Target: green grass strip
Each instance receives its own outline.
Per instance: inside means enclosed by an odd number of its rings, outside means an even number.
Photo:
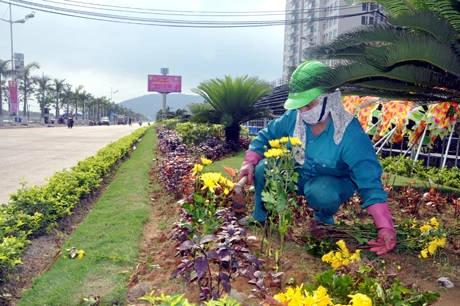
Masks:
[[[62,248],[62,255],[54,265],[52,269],[34,279],[32,288],[24,292],[19,305],[79,305],[83,298],[91,296],[100,296],[100,305],[126,305],[126,284],[135,265],[139,254],[143,232],[143,225],[148,218],[150,213],[148,202],[150,192],[149,181],[149,172],[153,155],[152,147],[156,145],[156,130],[152,128],[147,131],[142,140],[126,162],[122,163],[113,180],[94,207]],[[72,247],[83,250],[85,254],[82,259],[70,259],[66,250]]]

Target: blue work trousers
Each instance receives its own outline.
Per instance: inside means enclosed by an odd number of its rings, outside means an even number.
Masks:
[[[298,194],[305,196],[307,203],[314,211],[314,215],[316,220],[329,224],[334,224],[333,216],[338,210],[341,204],[348,200],[354,193],[356,189],[350,178],[325,175],[312,176],[302,175],[302,170],[299,175],[298,190]],[[266,220],[267,214],[262,201],[262,193],[265,183],[265,158],[256,165],[254,173],[255,200],[255,208],[252,217],[261,222]]]

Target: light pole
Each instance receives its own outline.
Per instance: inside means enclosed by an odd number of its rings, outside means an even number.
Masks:
[[[114,108],[113,95],[114,94],[115,94],[119,92],[119,90],[114,90],[111,88],[110,102],[111,106],[111,111],[109,113],[109,119],[110,121],[114,120],[113,116],[111,116]]]
[[[112,90],[111,88],[110,102],[113,102],[113,98],[112,100],[113,97],[113,94],[115,94],[119,92],[119,90]]]
[[[15,20],[12,19],[12,6],[10,2],[9,4],[9,20],[3,19],[0,20],[4,21],[9,22],[10,26],[10,37],[11,57],[11,75],[12,81],[16,81],[15,72],[14,60],[13,35],[13,23],[25,23],[28,19],[33,18],[35,13],[34,12],[28,13],[25,17],[21,19]],[[10,93],[10,106],[11,104],[11,95]]]

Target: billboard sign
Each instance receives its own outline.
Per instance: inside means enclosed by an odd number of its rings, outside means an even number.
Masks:
[[[165,75],[148,75],[148,91],[152,91],[162,93],[181,92],[181,76]]]

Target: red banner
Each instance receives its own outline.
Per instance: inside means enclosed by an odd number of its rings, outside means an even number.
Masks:
[[[9,80],[8,82],[10,97],[10,113],[18,114],[18,85],[17,81]]]

